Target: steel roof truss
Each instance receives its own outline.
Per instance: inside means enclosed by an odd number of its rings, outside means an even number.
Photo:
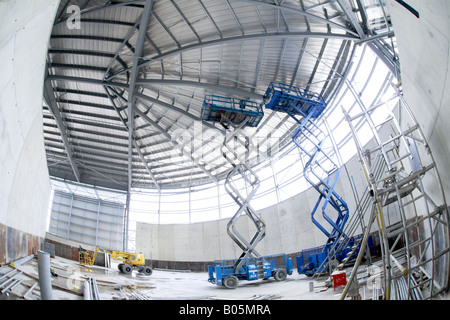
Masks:
[[[80,172],[74,160],[73,151],[72,153],[71,145],[67,136],[68,131],[60,112],[58,107],[54,93],[53,87],[50,80],[47,79],[44,84],[44,93],[43,91],[44,98],[49,108],[49,110],[52,114],[55,120],[62,138],[67,157],[74,174],[78,182],[80,181]]]

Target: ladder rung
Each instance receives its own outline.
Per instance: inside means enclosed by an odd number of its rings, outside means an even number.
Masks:
[[[381,127],[383,125],[394,119],[391,115],[390,117],[389,117],[384,121],[376,125],[375,124],[375,128]]]
[[[394,160],[395,161],[390,162],[390,166],[391,166],[396,163],[401,161],[410,156],[411,156],[411,153],[408,153],[399,158]]]
[[[423,194],[421,194],[417,196],[413,198],[413,199],[406,202],[402,202],[402,206],[405,207],[414,202],[420,199],[425,195]]]
[[[413,192],[416,187],[416,185],[417,184],[413,183],[401,188],[400,187],[399,194],[395,193],[394,193],[392,197],[387,197],[383,203],[383,206],[385,206],[399,200],[398,197],[399,195],[401,199]]]

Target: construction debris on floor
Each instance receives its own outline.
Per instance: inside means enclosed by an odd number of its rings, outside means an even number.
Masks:
[[[308,299],[331,300],[339,300],[343,287],[333,288],[327,279],[321,278],[313,278],[295,273],[282,282],[278,282],[272,279],[260,280],[241,284],[235,289],[231,290],[224,287],[213,285],[207,281],[208,277],[207,272],[192,272],[155,269],[150,277],[135,271],[130,274],[120,273],[115,265],[107,268],[94,265],[88,267],[81,265],[77,262],[56,256],[51,258],[50,265],[52,299],[57,300],[160,300],[164,299],[215,300],[228,300],[232,299],[251,300],[272,300],[276,299],[289,300],[304,300]],[[0,299],[41,300],[37,256],[30,256],[19,261],[0,267]]]

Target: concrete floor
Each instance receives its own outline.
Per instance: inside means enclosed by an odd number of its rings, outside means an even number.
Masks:
[[[207,281],[209,275],[205,272],[190,272],[167,270],[154,270],[151,276],[140,275],[135,271],[130,275],[120,274],[115,263],[109,268],[96,266],[86,267],[82,266],[77,262],[59,257],[51,258],[51,266],[57,276],[52,276],[53,300],[83,300],[84,282],[91,277],[95,278],[101,300],[174,300],[178,299],[187,300],[315,300],[339,300],[343,287],[334,288],[325,286],[326,278],[312,279],[304,275],[299,275],[296,270],[283,282],[278,282],[273,279],[250,281],[241,281],[236,289],[230,289],[212,284]],[[23,281],[13,289],[1,294],[1,299],[15,299],[40,300],[38,265],[37,259],[34,258],[16,268],[23,273],[17,278]],[[10,265],[1,267],[0,271],[3,275],[14,269]],[[310,293],[310,282],[314,282],[314,291]],[[35,284],[35,288],[24,297],[27,292]]]
[[[334,288],[326,285],[328,277],[312,278],[298,274],[296,269],[284,282],[277,282],[272,278],[268,280],[241,281],[236,289],[230,289],[212,284],[207,281],[209,275],[205,272],[191,272],[155,269],[151,276],[142,275],[134,271],[129,275],[121,274],[117,268],[117,263],[113,262],[111,268],[96,266],[86,267],[81,265],[77,262],[59,257],[53,257],[50,262],[55,275],[51,277],[53,300],[84,300],[84,282],[90,278],[95,278],[101,300],[195,300],[199,301],[212,300],[220,301],[235,300],[243,301],[262,300],[339,300],[345,286]],[[0,280],[0,300],[40,300],[38,265],[36,257],[16,267],[10,265],[0,266],[0,276],[13,272]],[[20,273],[16,279],[21,279],[20,283],[11,290],[4,290],[3,280]],[[449,293],[440,296],[435,300],[449,300]],[[352,268],[346,268],[347,278]],[[309,291],[311,281],[314,286],[313,291]],[[368,295],[365,299],[371,299]]]

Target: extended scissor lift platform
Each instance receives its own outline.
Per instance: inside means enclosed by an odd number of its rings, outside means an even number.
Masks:
[[[324,273],[328,271],[327,266],[331,256],[337,257],[342,256],[335,249],[340,239],[348,240],[344,232],[344,227],[348,218],[349,211],[347,205],[334,189],[340,172],[339,168],[323,148],[327,136],[317,125],[314,120],[322,114],[326,107],[326,103],[321,95],[293,86],[281,83],[272,82],[267,89],[264,98],[266,108],[287,114],[297,122],[299,126],[292,135],[292,140],[309,158],[304,167],[304,175],[306,179],[319,193],[319,197],[311,213],[312,222],[328,237],[327,243],[317,252],[303,252],[297,259],[297,268],[299,273],[310,275],[318,273]],[[315,214],[321,204],[322,216],[331,226],[331,231],[315,218]],[[328,212],[329,204],[333,209],[333,218]]]
[[[278,281],[284,280],[288,274],[292,274],[292,259],[283,254],[272,256],[261,256],[256,249],[256,245],[265,237],[266,224],[258,213],[251,207],[250,202],[259,187],[259,180],[256,174],[246,162],[246,155],[242,156],[236,149],[236,145],[243,147],[248,153],[251,143],[242,131],[244,127],[256,127],[264,116],[261,104],[251,101],[213,95],[207,95],[204,100],[202,111],[202,120],[220,123],[227,131],[222,148],[222,154],[232,167],[225,180],[225,189],[240,208],[227,224],[227,233],[232,239],[243,251],[238,259],[220,260],[214,261],[214,265],[208,267],[209,275],[209,282],[229,288],[235,288],[240,280],[250,280],[265,279],[273,277]],[[246,239],[236,228],[236,223],[245,214],[255,225],[256,231],[251,239]],[[248,191],[244,195],[234,184],[234,179],[239,177],[244,180]]]
[[[323,112],[326,107],[326,103],[321,95],[317,94],[305,89],[282,83],[275,82],[271,82],[266,91],[264,98],[266,108],[276,111],[283,112],[293,116],[301,116],[305,117],[316,118]]]
[[[216,95],[206,95],[204,101],[202,111],[202,120],[204,121],[219,122],[228,129],[230,124],[237,126],[245,122],[244,126],[257,127],[264,115],[261,105],[253,101],[227,97],[224,97]]]

